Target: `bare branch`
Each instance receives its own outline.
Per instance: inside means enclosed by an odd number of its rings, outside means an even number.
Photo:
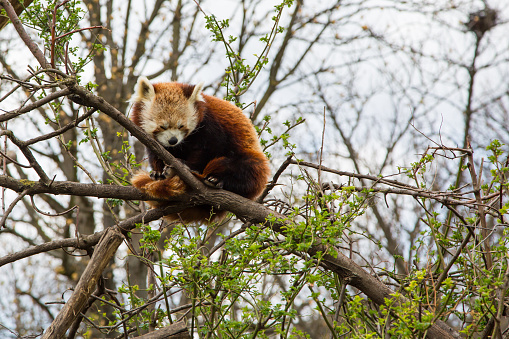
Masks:
[[[88,184],[66,181],[53,181],[50,186],[39,182],[24,180],[17,180],[5,175],[0,175],[0,186],[3,187],[8,188],[19,193],[27,189],[27,195],[31,195],[47,193],[57,195],[90,196],[100,198],[106,198],[130,200],[150,200],[150,196],[144,194],[135,188],[130,186],[119,186],[99,184]]]
[[[69,95],[71,92],[67,87],[61,90],[50,94],[41,99],[14,111],[0,115],[0,122],[4,122],[17,117],[25,113],[31,112],[31,111],[48,103],[59,98]]]
[[[5,228],[5,223],[9,215],[18,202],[27,194],[27,190],[25,190],[19,194],[11,203],[0,220],[0,228],[1,230],[4,226]]]
[[[59,135],[75,127],[81,122],[88,118],[89,117],[97,111],[97,109],[93,108],[87,112],[62,128],[58,129],[51,133],[30,139],[30,140],[25,141],[24,145],[30,145],[41,141],[46,140]]]
[[[162,339],[166,338],[185,339],[190,338],[190,337],[185,320],[179,322],[165,327],[156,331],[149,333],[145,335],[135,337],[132,339]]]

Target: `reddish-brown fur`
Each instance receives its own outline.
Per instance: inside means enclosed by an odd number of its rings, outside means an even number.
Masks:
[[[190,117],[181,129],[186,134],[182,141],[174,146],[163,146],[177,158],[187,165],[197,176],[211,185],[215,185],[253,200],[262,193],[268,179],[269,171],[268,161],[262,151],[255,131],[250,121],[239,108],[228,102],[208,95],[194,96],[195,86],[173,83],[153,84],[153,92],[152,101],[145,100],[145,94],[150,92],[149,84],[141,83],[147,87],[141,87],[140,82],[131,117],[133,122],[151,132],[156,140],[163,129],[158,126],[163,121],[172,121],[170,128],[174,128],[173,123],[178,120],[180,122]],[[163,199],[183,193],[187,187],[178,176],[171,176],[161,180],[153,180],[147,172],[141,172],[132,177],[132,185],[158,199]],[[186,210],[178,214],[166,216],[171,220],[181,220],[185,222],[199,221],[206,222],[211,220],[211,206],[198,206]],[[153,170],[159,173],[164,171],[164,163],[148,150],[149,160]],[[187,100],[194,101],[194,111],[188,110],[185,104]],[[225,215],[224,210],[214,214],[212,219],[216,220]],[[154,119],[157,123],[148,122],[154,128],[148,128],[146,119]],[[187,131],[189,121],[198,124]],[[150,204],[154,207],[166,205],[152,201]],[[196,92],[200,94],[200,87]],[[167,113],[168,119],[164,120]]]

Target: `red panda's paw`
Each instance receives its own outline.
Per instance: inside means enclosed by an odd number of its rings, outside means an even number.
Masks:
[[[150,178],[152,178],[154,180],[163,180],[169,178],[170,178],[176,175],[176,173],[174,169],[168,166],[166,166],[162,172],[156,171],[152,171],[150,174]]]
[[[150,178],[153,180],[162,180],[166,178],[164,174],[164,172],[155,171],[151,171],[150,174]]]

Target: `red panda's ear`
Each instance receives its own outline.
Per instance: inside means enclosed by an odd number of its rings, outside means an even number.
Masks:
[[[197,101],[204,101],[202,94],[202,90],[204,83],[202,82],[194,86],[193,92],[189,98],[189,102],[192,104],[193,104]]]
[[[143,76],[141,76],[140,78],[139,76],[135,89],[135,93],[132,100],[133,102],[146,101],[151,101],[155,95],[155,91],[153,86],[147,78]]]

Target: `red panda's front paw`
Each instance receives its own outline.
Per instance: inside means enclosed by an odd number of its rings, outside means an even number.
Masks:
[[[166,166],[162,172],[156,171],[152,171],[150,174],[150,176],[154,181],[159,180],[163,180],[165,179],[174,177],[176,174],[175,170],[172,168],[168,166]]]
[[[166,178],[164,172],[155,171],[151,171],[150,176],[151,179],[155,181],[160,180],[162,180]]]
[[[211,187],[219,188],[223,188],[224,184],[224,182],[215,176],[209,175],[205,178],[204,183],[207,185]]]

